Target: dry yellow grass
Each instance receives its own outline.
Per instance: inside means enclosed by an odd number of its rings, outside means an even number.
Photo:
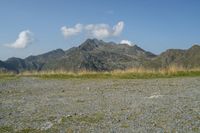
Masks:
[[[162,74],[172,74],[180,72],[189,72],[196,71],[200,71],[200,68],[185,68],[181,66],[172,65],[170,66],[165,68],[155,69],[149,69],[142,67],[135,68],[131,68],[124,70],[115,70],[110,73],[115,74],[130,73],[146,74],[144,73],[149,74],[153,73],[156,74],[156,73],[159,74],[157,73]]]
[[[124,70],[103,71],[99,72],[95,71],[92,71],[82,70],[74,72],[70,71],[60,70],[40,71],[25,71],[18,74],[16,75],[19,76],[31,76],[47,78],[151,78],[170,77],[189,76],[200,76],[200,68],[193,68],[191,69],[185,68],[181,66],[172,65],[166,68],[154,69],[148,69],[143,67],[131,68]],[[11,73],[0,73],[0,77],[8,76],[12,76],[15,74]]]

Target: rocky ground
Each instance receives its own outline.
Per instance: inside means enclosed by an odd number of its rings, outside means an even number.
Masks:
[[[115,133],[122,132],[187,132],[200,132],[200,77],[196,77],[192,78],[181,78],[159,79],[134,79],[130,80],[114,79],[75,79],[59,80],[51,79],[47,80],[36,78],[22,78],[14,80],[0,80],[0,132],[4,133],[5,132],[37,132],[59,133],[74,132],[92,132],[96,133],[109,132]]]

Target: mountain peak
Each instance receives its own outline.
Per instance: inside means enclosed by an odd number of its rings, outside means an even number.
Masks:
[[[98,44],[106,43],[102,40],[99,40],[95,38],[91,39],[90,38],[86,40],[83,44],[89,44],[87,43],[95,44],[100,45]]]
[[[90,51],[98,47],[104,43],[102,40],[94,39],[87,39],[86,41],[82,43],[79,47],[80,49],[86,51]]]
[[[92,42],[93,43],[101,41],[102,40],[99,40],[95,38],[91,39],[92,38],[88,38],[88,40],[87,38],[85,42],[89,42],[87,43]]]

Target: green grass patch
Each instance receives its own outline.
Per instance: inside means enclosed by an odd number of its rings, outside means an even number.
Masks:
[[[22,130],[15,132],[18,133],[44,133],[40,130],[31,128],[25,128],[27,129],[22,129]]]
[[[0,72],[0,79],[5,78],[11,77],[15,77],[17,75],[15,74],[1,74]]]
[[[128,73],[103,73],[99,72],[95,73],[79,74],[49,74],[33,75],[31,76],[47,79],[51,78],[56,79],[70,79],[74,78],[83,79],[111,79],[109,78],[118,79],[143,79],[160,78],[165,78],[182,77],[191,77],[200,76],[200,71],[191,71],[187,72],[181,71],[180,72],[170,73],[161,73],[157,72],[149,73],[136,73],[132,72]]]
[[[131,126],[127,123],[122,123],[120,127],[123,128],[129,128]]]
[[[98,79],[96,78],[103,79],[112,78],[112,75],[110,74],[101,73],[97,73],[93,74],[94,73],[89,74],[91,73],[85,74],[80,74],[82,75],[78,74],[69,74],[65,73],[67,74],[44,74],[34,75],[30,75],[30,77],[37,77],[46,79],[50,78],[59,79],[70,79],[74,78],[83,79]]]
[[[19,78],[20,77],[14,74],[0,74],[0,82],[5,82],[10,80],[14,80]]]
[[[10,133],[14,132],[13,128],[10,126],[1,126],[0,129],[0,133]]]
[[[104,114],[102,113],[98,113],[100,112],[92,114],[84,115],[76,115],[68,117],[66,117],[62,118],[62,123],[68,122],[71,121],[69,122],[73,122],[78,123],[76,122],[80,123],[82,122],[92,124],[97,123],[103,120],[104,118]]]
[[[84,103],[85,101],[86,100],[79,99],[75,101],[78,103]]]
[[[102,119],[103,121],[104,115],[101,113],[96,113],[88,116],[86,116],[88,115],[79,117],[76,119],[81,122],[92,123],[97,123],[101,121]]]

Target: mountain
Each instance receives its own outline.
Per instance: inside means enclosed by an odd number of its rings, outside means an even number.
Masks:
[[[49,64],[46,64],[48,67],[43,67],[43,70],[49,69],[53,70],[58,69],[62,69],[70,71],[86,70],[101,71],[108,71],[116,69],[124,69],[130,67],[134,67],[142,65],[143,60],[154,57],[155,55],[149,52],[147,52],[143,50],[137,46],[130,46],[126,44],[116,44],[112,42],[105,42],[101,40],[93,39],[88,39],[78,47],[74,47],[66,51],[64,55],[60,57],[59,58],[56,62],[54,66],[49,66]]]
[[[141,66],[149,68],[156,68],[165,67],[174,64],[183,66],[188,67],[196,67],[200,66],[200,46],[196,45],[187,50],[171,49],[164,52],[159,55],[156,55],[150,52],[144,50],[137,45],[131,46],[127,44],[117,44],[113,42],[105,42],[101,40],[93,39],[88,39],[77,47],[71,48],[65,51],[61,49],[54,50],[47,53],[35,56],[30,56],[24,59],[16,58],[10,58],[4,62],[0,60],[0,71],[12,71],[17,72],[35,70],[33,71],[53,70],[57,70],[76,71],[81,70],[104,71],[110,71],[116,69],[125,69],[133,67],[139,67]]]
[[[2,71],[6,71],[7,69],[7,68],[4,62],[2,61],[0,61],[0,73]]]
[[[171,49],[167,50],[159,55],[154,60],[149,63],[152,67],[166,67],[170,65],[173,65],[182,66],[186,68],[191,68],[200,67],[200,47],[199,45],[195,45],[190,48],[186,50],[176,49]]]
[[[7,62],[0,61],[0,72],[7,72],[11,71],[18,72],[18,69],[14,66],[10,64],[5,63]]]

